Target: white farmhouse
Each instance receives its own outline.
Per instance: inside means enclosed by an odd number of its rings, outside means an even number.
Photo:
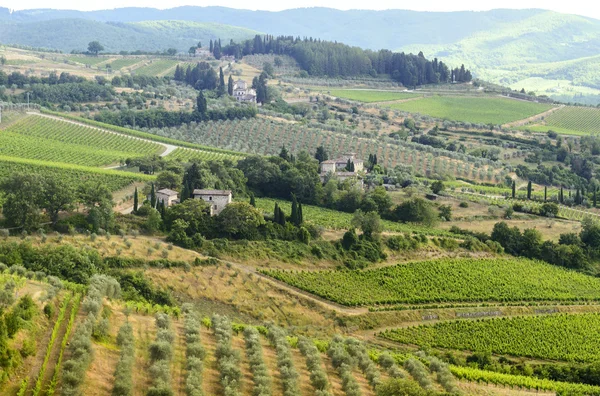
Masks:
[[[178,192],[166,188],[160,190],[156,192],[156,195],[157,203],[162,202],[164,203],[165,207],[169,207],[173,205],[174,204],[179,203]]]
[[[223,209],[230,203],[232,202],[232,191],[228,190],[214,190],[194,189],[193,193],[192,195],[194,199],[201,199],[210,204],[210,212],[211,216],[220,214]]]
[[[233,95],[238,102],[256,103],[256,91],[253,89],[248,87],[247,83],[243,80],[239,80],[235,82],[233,90]]]

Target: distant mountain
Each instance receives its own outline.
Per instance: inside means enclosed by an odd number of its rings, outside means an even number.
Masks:
[[[214,23],[205,23],[186,21],[153,21],[132,23],[112,22],[102,22],[86,19],[51,19],[39,21],[15,22],[14,19],[0,23],[0,40],[5,44],[15,44],[56,49],[68,52],[75,50],[85,51],[89,42],[95,40],[100,41],[107,51],[113,52],[134,50],[161,51],[170,48],[176,48],[181,51],[187,51],[191,45],[196,45],[199,41],[208,44],[209,40],[221,39],[227,42],[231,39],[239,41],[253,37],[260,32],[244,28]]]
[[[487,12],[460,12],[442,13],[395,10],[378,11],[358,10],[343,11],[326,8],[306,8],[294,9],[277,12],[243,10],[219,7],[202,7],[186,6],[163,10],[148,8],[126,8],[111,10],[87,12],[43,9],[18,11],[11,13],[0,11],[0,20],[9,20],[15,22],[36,22],[57,19],[74,18],[108,22],[136,22],[156,20],[179,20],[218,23],[239,26],[276,35],[282,34],[315,37],[328,40],[335,40],[364,48],[377,49],[386,48],[395,49],[412,44],[446,44],[453,43],[469,36],[476,32],[485,30],[507,22],[518,22],[543,12],[542,10],[495,10]]]

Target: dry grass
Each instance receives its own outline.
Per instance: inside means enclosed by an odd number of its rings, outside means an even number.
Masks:
[[[457,381],[458,388],[466,394],[476,396],[519,396],[548,395],[554,395],[556,392],[549,392],[515,389],[493,386],[495,385],[486,385],[468,382]]]
[[[509,220],[501,219],[495,219],[471,221],[454,221],[441,224],[441,228],[448,229],[453,225],[470,231],[490,233],[497,222],[505,221],[511,227],[516,227],[523,231],[523,230],[531,228],[537,229],[541,233],[544,240],[549,239],[549,240],[558,241],[560,234],[567,233],[579,233],[581,230],[581,223],[577,221],[561,220],[536,217],[526,218]]]
[[[203,389],[205,395],[216,395],[222,393],[222,387],[219,381],[219,373],[217,363],[215,356],[216,340],[212,332],[203,327],[201,328],[201,341],[206,350],[206,357],[204,361],[203,378]]]
[[[90,247],[96,249],[102,257],[121,256],[149,260],[155,260],[164,258],[162,253],[166,250],[168,260],[186,261],[189,262],[198,257],[202,257],[199,253],[174,246],[169,251],[169,244],[160,238],[143,236],[127,236],[123,237],[114,235],[107,237],[98,235],[93,242],[91,237],[83,235],[56,235],[52,234],[47,236],[45,244],[41,237],[37,235],[26,237],[34,247],[42,247],[48,245],[56,246],[63,245],[70,245],[76,248]],[[9,237],[9,241],[19,242],[21,239],[17,237]],[[130,247],[126,246],[130,243]]]
[[[298,299],[254,275],[221,265],[208,267],[196,267],[188,272],[182,269],[157,269],[153,268],[146,270],[145,275],[155,283],[169,289],[182,301],[188,301],[196,303],[200,307],[214,307],[213,311],[224,313],[242,322],[261,323],[268,321],[272,321],[279,325],[287,328],[292,327],[306,334],[321,334],[333,328],[333,322],[326,311],[319,306],[304,299]],[[208,315],[212,312],[202,312]]]

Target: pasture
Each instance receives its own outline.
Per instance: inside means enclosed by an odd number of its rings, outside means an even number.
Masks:
[[[525,119],[544,112],[552,108],[552,105],[529,102],[497,97],[480,97],[434,96],[406,102],[389,104],[385,106],[395,110],[428,115],[435,118],[472,123],[501,125],[507,123]]]

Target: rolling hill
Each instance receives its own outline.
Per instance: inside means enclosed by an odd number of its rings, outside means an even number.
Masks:
[[[57,49],[67,52],[74,50],[84,51],[90,41],[97,40],[101,42],[107,51],[112,52],[137,50],[154,51],[161,51],[171,47],[185,52],[190,46],[195,45],[200,41],[207,43],[210,39],[234,40],[239,41],[253,37],[258,32],[249,29],[215,23],[206,23],[187,21],[153,21],[132,23],[114,22],[103,22],[85,19],[52,19],[36,22],[5,22],[0,24],[0,36],[3,43]]]
[[[219,37],[225,40],[249,37],[256,31],[277,35],[283,34],[332,40],[369,49],[386,48],[416,53],[422,50],[428,58],[438,57],[452,65],[463,64],[474,72],[475,76],[493,82],[567,100],[576,95],[588,95],[579,101],[600,104],[600,57],[600,20],[538,9],[518,10],[505,9],[482,12],[422,12],[403,10],[387,10],[383,11],[355,10],[344,11],[327,8],[301,8],[276,12],[243,10],[220,7],[183,6],[164,10],[149,8],[131,8],[86,12],[67,10],[40,9],[12,12],[0,7],[0,36],[3,42],[57,48],[63,50],[82,49],[90,39],[100,39],[109,50],[123,50],[138,49],[154,50],[175,47],[183,51],[196,41]]]

